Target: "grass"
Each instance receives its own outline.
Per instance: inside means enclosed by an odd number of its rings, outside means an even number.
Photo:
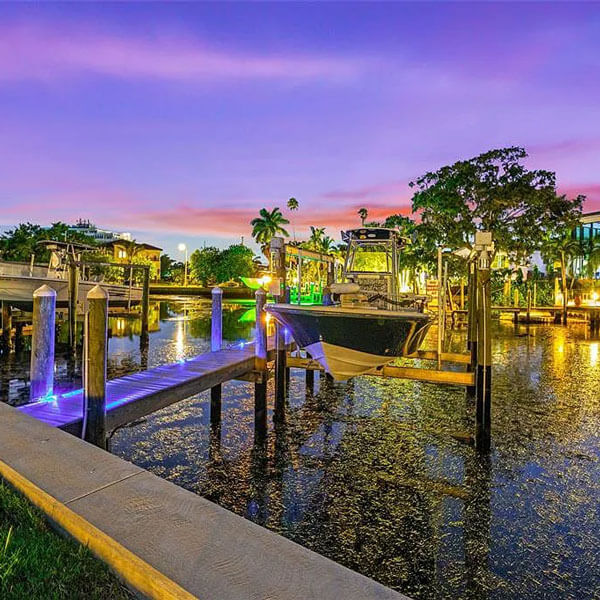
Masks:
[[[88,549],[69,539],[61,537],[50,528],[41,512],[15,491],[0,480],[0,596],[3,600],[34,599],[62,600],[69,599],[101,600],[106,599],[124,599],[131,600],[133,596],[108,569],[106,565],[94,557]]]

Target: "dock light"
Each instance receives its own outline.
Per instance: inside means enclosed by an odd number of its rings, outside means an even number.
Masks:
[[[599,295],[595,290],[593,293],[592,291],[591,297],[594,304],[596,304],[598,303]]]

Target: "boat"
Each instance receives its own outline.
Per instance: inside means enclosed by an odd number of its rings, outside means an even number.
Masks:
[[[420,346],[431,324],[431,317],[425,313],[426,297],[402,291],[400,283],[399,254],[407,242],[395,229],[364,227],[342,232],[342,238],[347,244],[343,273],[344,282],[331,284],[324,295],[327,304],[319,306],[304,306],[277,303],[266,305],[266,311],[291,332],[294,340],[336,380],[343,380],[359,375],[372,373],[399,357],[414,354]]]
[[[0,300],[22,310],[30,310],[33,303],[33,292],[44,284],[53,288],[57,293],[57,307],[67,307],[69,300],[69,287],[68,266],[70,260],[80,261],[82,252],[94,250],[92,247],[77,243],[46,240],[39,243],[50,252],[50,259],[47,265],[34,264],[34,256],[29,263],[5,261],[0,261]],[[104,281],[103,275],[93,275],[94,267],[85,268],[78,282],[78,303],[83,308],[85,307],[87,294],[94,286],[99,285],[107,291],[111,305],[123,305],[136,304],[141,301],[142,290],[139,286],[117,284]]]

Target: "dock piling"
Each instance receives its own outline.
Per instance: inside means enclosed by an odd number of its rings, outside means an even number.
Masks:
[[[255,406],[255,430],[258,436],[262,437],[266,434],[267,426],[267,409],[266,405],[267,389],[267,339],[266,316],[264,309],[266,302],[266,293],[262,288],[257,290],[255,294],[256,300],[256,328],[255,351],[255,370],[261,374],[260,381],[255,382],[254,392]]]
[[[77,321],[77,307],[79,280],[79,266],[74,260],[70,260],[68,267],[68,291],[69,295],[68,310],[69,347],[73,353],[76,351],[77,341],[76,333]]]
[[[488,250],[491,246],[491,234],[485,232],[477,233],[476,245],[478,249],[477,272],[477,365],[475,381],[476,385],[476,447],[482,451],[489,451],[491,444],[491,381],[492,377],[491,360],[491,296],[490,257]]]
[[[53,391],[55,340],[56,291],[47,285],[43,285],[33,292],[33,322],[32,345],[30,368],[30,400],[35,401],[52,395]]]
[[[146,266],[143,270],[142,299],[141,300],[141,337],[147,338],[149,329],[149,290],[150,268]]]
[[[477,295],[476,291],[477,285],[477,271],[475,262],[471,261],[469,265],[468,296],[468,312],[467,335],[467,347],[470,353],[471,360],[467,367],[467,371],[475,373],[477,365],[477,313],[476,309],[477,299]],[[475,397],[475,385],[466,387],[467,395],[471,397]]]
[[[221,288],[217,286],[212,289],[211,296],[212,300],[211,321],[211,352],[221,351],[222,346],[222,304],[223,292]],[[211,426],[215,427],[219,425],[221,419],[222,385],[219,384],[211,388],[210,418]]]
[[[275,374],[275,397],[274,420],[281,423],[285,418],[285,401],[287,393],[289,372],[286,365],[287,357],[286,348],[285,329],[280,323],[276,323],[276,331],[275,329],[276,343]],[[275,296],[275,301],[283,304],[286,300],[286,280],[285,247],[284,238],[276,237],[271,240],[270,249],[270,262],[271,270],[275,275],[279,282],[279,287],[278,292]],[[301,265],[300,250],[298,260]]]
[[[84,377],[84,411],[83,432],[85,440],[103,449],[107,449],[106,426],[106,375],[108,340],[108,306],[109,296],[105,289],[97,285],[87,294],[88,310],[86,317]]]
[[[6,302],[2,300],[2,348],[6,351],[12,351],[12,310],[10,305]]]

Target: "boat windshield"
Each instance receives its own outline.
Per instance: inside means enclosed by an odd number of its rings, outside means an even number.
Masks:
[[[368,273],[390,273],[392,269],[390,252],[381,244],[363,244],[352,244],[350,251],[348,266],[348,272],[355,273],[365,272]]]

